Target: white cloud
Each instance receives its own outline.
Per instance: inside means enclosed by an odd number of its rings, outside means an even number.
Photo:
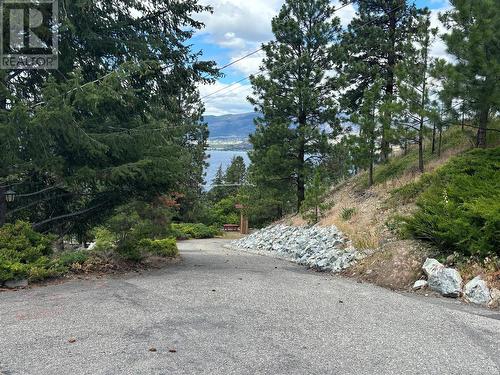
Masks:
[[[206,109],[205,115],[213,115],[234,114],[252,112],[253,108],[246,98],[251,94],[252,90],[251,85],[244,82],[236,84],[230,87],[230,84],[226,84],[218,82],[213,85],[203,85],[199,87],[201,96],[202,97],[209,95],[209,96],[203,99]],[[217,92],[214,96],[210,94]],[[219,92],[219,90],[225,90]]]
[[[199,17],[207,26],[198,34],[203,36],[206,43],[211,43],[223,48],[227,49],[230,63],[260,48],[261,44],[273,39],[271,24],[272,18],[277,15],[284,1],[280,0],[201,0],[201,4],[213,6],[214,14],[204,14]],[[239,84],[205,99],[207,114],[215,115],[248,112],[254,110],[245,98],[252,92],[249,83]],[[262,52],[251,56],[235,64],[228,69],[240,73],[242,77],[255,74],[259,69],[265,53]],[[341,19],[342,26],[346,27],[355,15],[355,8],[351,5],[347,5],[334,14]],[[441,38],[437,38],[431,52],[434,57],[440,57],[452,61],[451,57],[447,54],[445,45]],[[438,13],[448,9],[450,5],[443,5],[441,9],[432,10],[431,21],[433,27],[438,27],[440,35],[447,30],[438,19]],[[206,95],[228,86],[219,82],[215,85],[200,87],[201,95]],[[340,0],[336,0],[331,3],[337,7],[342,6]],[[431,0],[438,2],[443,0]]]
[[[451,8],[450,4],[442,8],[432,10],[430,19],[431,21],[431,26],[438,29],[438,36],[434,42],[431,51],[431,55],[436,58],[441,58],[451,62],[454,58],[447,53],[447,48],[444,42],[440,36],[445,33],[448,33],[446,28],[439,19],[439,13],[443,13],[445,11]]]
[[[213,7],[213,14],[205,14],[201,15],[200,20],[206,24],[206,27],[201,33],[209,36],[210,41],[220,46],[240,49],[246,47],[250,44],[265,42],[272,38],[271,22],[272,18],[276,15],[283,2],[282,0],[202,0],[201,3],[205,5],[209,5]],[[228,39],[238,40],[238,43],[228,43]]]

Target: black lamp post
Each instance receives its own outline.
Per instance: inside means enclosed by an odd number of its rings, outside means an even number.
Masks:
[[[15,199],[16,195],[16,192],[12,190],[9,190],[5,192],[5,199],[7,203],[13,203]]]
[[[6,190],[6,188],[2,186],[0,186],[0,227],[4,225],[6,220],[7,208],[7,203],[11,203],[14,202],[16,194],[13,190]]]

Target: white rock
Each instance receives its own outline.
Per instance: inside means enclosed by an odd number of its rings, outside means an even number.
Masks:
[[[427,277],[430,277],[432,273],[433,273],[445,267],[440,262],[435,259],[429,258],[427,258],[422,268]]]
[[[285,259],[323,271],[328,271],[339,272],[348,267],[363,257],[342,234],[336,227],[290,227],[283,225],[274,225],[256,232],[244,238],[232,243],[233,248],[255,252],[261,254],[266,254]]]
[[[26,279],[22,279],[24,280],[12,280],[4,282],[4,285],[5,287],[10,289],[25,288],[28,286],[28,280]]]
[[[488,305],[491,299],[490,291],[485,281],[480,278],[482,277],[478,276],[465,285],[464,291],[465,297],[468,301],[474,304],[481,305]]]
[[[417,280],[413,286],[413,290],[418,290],[426,288],[428,286],[428,282],[425,280]]]
[[[432,271],[429,277],[428,282],[430,288],[444,296],[449,297],[456,298],[460,296],[462,292],[462,279],[460,274],[457,270],[450,268],[437,268]]]
[[[500,308],[500,290],[494,288],[492,289],[491,290],[491,300],[488,306],[488,307],[493,308],[495,309]]]

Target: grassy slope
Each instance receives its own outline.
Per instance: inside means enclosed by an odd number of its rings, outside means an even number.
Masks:
[[[336,225],[350,237],[356,247],[367,250],[372,255],[349,272],[350,274],[381,285],[397,289],[406,288],[421,275],[420,266],[427,255],[435,255],[435,250],[423,243],[411,240],[400,241],[394,217],[411,214],[416,208],[415,202],[419,192],[411,193],[401,196],[395,193],[418,185],[421,176],[418,170],[418,151],[413,149],[406,155],[395,155],[387,164],[378,166],[375,170],[375,186],[367,188],[367,174],[363,173],[334,188],[328,198],[334,206],[322,221],[321,225]],[[429,144],[427,144],[425,154],[426,172],[431,172],[443,165],[452,157],[463,153],[473,148],[475,132],[457,127],[449,130],[443,134],[443,144],[441,157],[431,154]],[[500,271],[489,264],[483,267],[476,264],[463,264],[462,267],[467,277],[473,277],[487,268],[490,273]],[[493,146],[500,145],[500,134],[491,132],[489,144]],[[351,214],[346,219],[346,211]]]

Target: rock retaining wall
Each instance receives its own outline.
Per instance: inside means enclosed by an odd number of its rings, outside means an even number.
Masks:
[[[335,227],[322,227],[318,226],[308,227],[296,227],[281,225],[275,225],[263,229],[237,241],[231,242],[231,247],[238,249],[266,255],[270,255],[323,271],[339,272],[347,268],[363,257],[362,253],[356,251],[348,239]]]

